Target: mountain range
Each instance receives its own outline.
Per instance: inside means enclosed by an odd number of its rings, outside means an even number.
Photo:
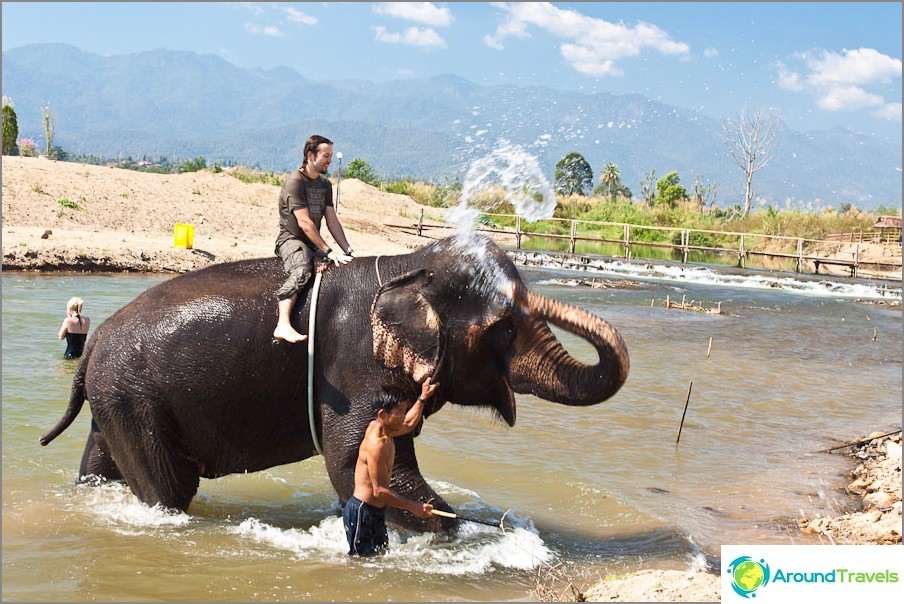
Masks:
[[[578,152],[590,163],[596,183],[603,166],[610,162],[617,165],[623,182],[638,196],[642,179],[653,169],[658,178],[676,170],[688,191],[696,178],[716,186],[719,206],[742,202],[744,174],[729,157],[721,120],[638,96],[557,91],[544,87],[482,86],[453,75],[379,83],[363,81],[311,81],[287,66],[268,70],[240,68],[216,56],[163,49],[106,57],[63,44],[37,44],[10,49],[2,55],[2,93],[16,105],[20,135],[36,139],[39,149],[45,136],[40,107],[50,104],[55,119],[55,144],[72,153],[120,157],[206,158],[210,162],[233,163],[283,172],[299,166],[303,143],[309,134],[320,133],[332,139],[346,162],[360,157],[386,178],[412,177],[441,183],[451,179],[463,180],[469,166],[487,156],[503,140],[519,145],[535,156],[550,181],[557,162],[570,152]],[[901,145],[841,129],[798,133],[781,124],[768,164],[753,177],[757,195],[773,205],[817,203],[832,206],[850,202],[863,209],[902,204]]]

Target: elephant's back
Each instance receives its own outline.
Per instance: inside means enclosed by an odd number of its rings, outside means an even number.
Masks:
[[[96,331],[95,361],[101,361],[103,357],[116,357],[119,362],[169,364],[190,355],[192,365],[206,365],[226,356],[247,355],[271,348],[271,336],[276,317],[276,292],[285,277],[280,259],[273,257],[218,264],[175,277],[145,291],[101,324]]]

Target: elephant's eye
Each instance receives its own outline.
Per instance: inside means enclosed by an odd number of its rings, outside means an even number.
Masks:
[[[498,321],[488,328],[485,335],[487,342],[498,349],[505,349],[509,347],[514,339],[515,331],[513,323],[510,319],[503,319]]]

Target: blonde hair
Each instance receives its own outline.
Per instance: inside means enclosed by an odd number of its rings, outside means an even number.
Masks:
[[[81,312],[83,304],[83,301],[80,297],[74,296],[67,301],[67,310],[75,310],[76,315],[79,316]]]

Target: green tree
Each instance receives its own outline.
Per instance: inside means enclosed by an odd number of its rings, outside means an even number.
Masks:
[[[677,170],[669,173],[656,183],[657,194],[656,201],[656,205],[664,205],[670,208],[674,208],[679,200],[688,198],[687,192],[684,187],[679,184],[679,176]]]
[[[207,167],[206,159],[202,156],[195,157],[195,159],[183,162],[180,166],[178,170],[179,173],[196,172]]]
[[[12,101],[8,97],[2,96],[2,155],[16,155],[18,152],[17,141],[19,132],[18,129],[17,118]]]
[[[608,197],[611,199],[614,191],[617,192],[617,188],[620,183],[620,173],[616,165],[610,162],[606,164],[602,170],[600,176],[600,183],[606,187]]]
[[[345,173],[345,177],[351,179],[357,179],[368,184],[373,185],[379,184],[379,178],[374,172],[372,167],[364,159],[356,158],[349,163]]]
[[[584,195],[584,190],[592,189],[593,175],[592,170],[589,164],[582,155],[576,152],[571,152],[556,164],[554,179],[556,193],[562,195]]]

